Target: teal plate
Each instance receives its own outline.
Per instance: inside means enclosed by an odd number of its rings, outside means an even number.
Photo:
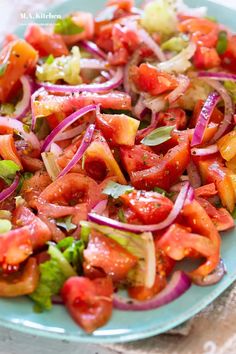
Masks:
[[[141,339],[156,335],[165,332],[189,319],[209,304],[236,280],[236,231],[231,231],[222,235],[222,257],[226,264],[228,272],[221,282],[216,285],[209,287],[198,287],[193,285],[184,295],[175,301],[163,307],[151,311],[137,312],[114,311],[111,319],[107,325],[97,330],[91,335],[87,335],[76,325],[62,306],[54,306],[53,311],[40,314],[34,313],[32,309],[32,302],[26,298],[20,298],[16,300],[0,300],[0,325],[20,331],[55,339],[64,339],[72,341],[83,342],[103,343],[108,342],[122,342]],[[218,17],[219,20],[233,29],[236,29],[235,24],[235,12],[231,9],[202,0],[191,0],[187,2],[193,6],[208,6],[208,11],[209,15]],[[75,1],[71,0],[49,10],[55,14],[64,14],[76,10],[85,10],[94,12],[103,6],[103,0],[86,0]],[[25,28],[22,25],[17,33],[22,34]]]

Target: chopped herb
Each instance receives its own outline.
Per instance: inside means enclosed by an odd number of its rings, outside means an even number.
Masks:
[[[118,198],[123,194],[132,192],[135,189],[131,186],[127,185],[122,185],[118,183],[111,181],[110,181],[103,190],[103,193],[107,195],[111,196],[116,199],[117,198]]]
[[[54,33],[58,34],[67,35],[71,35],[78,34],[84,31],[84,28],[78,25],[74,22],[70,16],[69,16],[62,19],[58,19],[55,24],[54,29]]]
[[[227,48],[228,41],[227,36],[227,32],[225,31],[220,31],[218,35],[218,39],[216,47],[216,49],[219,55],[220,54],[224,54]]]
[[[54,60],[54,56],[51,54],[50,54],[45,61],[45,63],[50,64],[52,64]]]
[[[56,219],[56,225],[64,229],[68,232],[69,232],[76,229],[77,227],[76,225],[71,222],[72,216],[67,216],[63,218],[60,218]]]
[[[158,187],[154,187],[154,188],[153,190],[158,193],[163,195],[164,196],[168,197],[169,198],[170,198],[176,193],[172,192],[168,192],[163,189]]]
[[[124,223],[127,222],[124,212],[122,208],[121,207],[118,211],[118,215],[119,221],[124,222]]]
[[[171,138],[171,133],[175,126],[163,126],[165,127],[160,127],[154,130],[144,138],[142,139],[141,143],[148,146],[156,146],[163,143],[167,141]]]

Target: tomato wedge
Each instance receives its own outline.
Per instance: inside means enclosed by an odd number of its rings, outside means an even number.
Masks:
[[[14,162],[22,169],[22,164],[19,156],[15,146],[14,139],[12,134],[9,134],[5,135],[0,135],[0,156],[5,160],[10,160]]]
[[[72,317],[87,333],[91,333],[98,328],[106,324],[110,318],[112,313],[112,300],[113,288],[111,278],[98,278],[93,280],[83,277],[70,277],[64,284],[61,293],[63,300],[68,310]]]

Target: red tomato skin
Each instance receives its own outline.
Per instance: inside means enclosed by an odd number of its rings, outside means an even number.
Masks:
[[[106,324],[110,318],[112,313],[112,300],[113,288],[111,278],[98,278],[93,280],[83,277],[70,277],[64,284],[61,293],[64,302],[68,310],[75,322],[79,324],[87,333],[91,333],[98,328]]]
[[[115,241],[97,232],[93,231],[90,236],[88,246],[84,252],[84,261],[85,259],[84,268],[91,268],[89,267],[101,268],[105,273],[111,277],[113,281],[119,281],[125,279],[128,273],[135,265],[137,261],[137,258],[127,251]]]
[[[133,192],[126,194],[121,195],[120,198],[126,206],[130,207],[137,217],[141,220],[146,224],[153,224],[158,223],[164,220],[168,215],[173,208],[173,204],[171,200],[160,194],[155,192],[137,191],[133,191]]]
[[[161,126],[175,126],[177,130],[182,130],[186,128],[187,123],[187,119],[185,111],[180,108],[170,108],[165,112],[160,112],[159,115],[158,125]]]
[[[166,277],[159,274],[156,274],[155,282],[153,286],[150,288],[144,287],[146,286],[141,286],[129,287],[128,289],[128,293],[130,297],[134,299],[139,301],[143,301],[148,300],[152,298],[162,290],[166,287],[167,283]]]
[[[221,60],[215,48],[199,47],[201,46],[199,46],[196,51],[193,58],[193,62],[196,68],[199,69],[209,69],[217,67],[219,67],[221,63]]]
[[[225,53],[221,55],[223,69],[224,68],[232,72],[236,72],[236,35],[231,35],[233,36],[228,36],[228,40],[226,52]]]

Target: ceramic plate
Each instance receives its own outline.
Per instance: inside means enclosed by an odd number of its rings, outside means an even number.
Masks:
[[[186,321],[205,307],[224,291],[236,278],[236,231],[232,231],[222,235],[222,257],[226,264],[228,272],[221,282],[214,286],[208,287],[198,287],[193,285],[184,295],[175,301],[165,306],[155,310],[140,312],[134,312],[114,311],[112,318],[107,325],[97,330],[91,335],[85,334],[72,320],[66,311],[63,306],[54,306],[53,311],[40,314],[33,313],[32,302],[26,298],[20,298],[16,300],[0,300],[0,325],[24,332],[59,339],[66,339],[71,341],[101,343],[110,342],[122,342],[140,339],[148,337],[162,333]],[[212,16],[216,16],[219,20],[236,31],[235,19],[236,13],[231,9],[203,0],[191,0],[187,2],[193,6],[208,6],[208,14]],[[103,4],[103,0],[85,0],[75,1],[71,0],[49,10],[53,14],[65,14],[75,10],[82,10],[95,12],[101,8]],[[24,25],[20,27],[17,33],[22,35],[25,29]],[[38,22],[49,21],[40,19]]]

